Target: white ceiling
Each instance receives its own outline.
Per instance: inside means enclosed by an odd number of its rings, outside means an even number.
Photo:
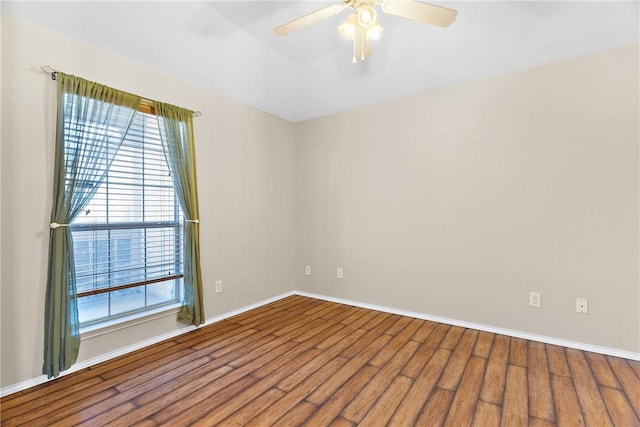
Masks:
[[[350,12],[346,10],[340,15],[285,37],[273,33],[274,27],[332,3],[332,1],[226,1],[172,2],[90,1],[2,2],[2,11],[53,29],[223,95],[292,121],[299,121],[382,101],[512,72],[526,68],[639,41],[639,5],[638,1],[616,2],[468,1],[464,2],[432,1],[459,11],[457,21],[445,29],[431,26],[380,13],[379,20],[385,29],[381,39],[373,43],[373,56],[363,63],[352,65],[352,45],[340,38],[336,28]]]

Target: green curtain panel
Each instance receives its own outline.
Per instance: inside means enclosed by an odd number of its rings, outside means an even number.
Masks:
[[[182,307],[178,315],[178,320],[186,324],[199,325],[205,322],[204,312],[199,243],[199,212],[196,173],[195,148],[192,119],[194,112],[182,108],[154,101],[153,105],[157,116],[161,139],[165,156],[173,177],[175,190],[182,207],[186,219],[184,230],[184,291]]]
[[[69,368],[77,360],[80,338],[72,237],[68,226],[90,201],[102,182],[130,126],[141,99],[137,96],[73,76],[58,72],[56,77],[57,85],[57,122],[53,190],[49,244],[49,257],[45,309],[45,333],[43,373],[50,378]]]

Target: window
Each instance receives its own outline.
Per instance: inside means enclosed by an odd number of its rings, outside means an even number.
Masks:
[[[199,214],[193,129],[193,111],[158,101],[143,100],[139,96],[61,72],[54,72],[51,77],[56,81],[58,107],[54,156],[53,198],[49,226],[49,253],[45,302],[43,373],[51,378],[70,368],[77,359],[81,340],[79,324],[88,325],[131,313],[180,302],[176,318],[181,323],[197,326],[205,322],[199,239]]]
[[[174,190],[173,181],[162,148],[156,115],[138,111],[102,182],[89,203],[70,225],[73,242],[80,325],[88,325],[161,306],[180,302],[183,270],[182,237],[183,215]],[[95,124],[81,123],[69,138],[68,144],[82,144],[82,134],[88,132],[105,133],[113,130]],[[93,182],[82,182],[82,186],[94,186]]]

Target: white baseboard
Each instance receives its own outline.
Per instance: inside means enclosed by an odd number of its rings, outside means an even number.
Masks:
[[[416,318],[494,333],[571,348],[634,360],[640,360],[640,354],[626,351],[576,342],[540,335],[533,334],[481,324],[425,314],[338,298],[301,291],[290,291],[225,313],[206,320],[203,327],[293,295],[298,295],[328,301]],[[63,376],[140,349],[180,335],[195,329],[193,326],[186,326],[170,332],[79,362],[59,376]],[[44,374],[0,389],[0,398],[49,381]]]
[[[196,329],[194,326],[185,326],[178,329],[148,339],[134,344],[117,349],[107,353],[78,362],[65,372],[61,373],[58,378],[123,355],[177,336]],[[295,294],[294,291],[286,293],[263,300],[222,314],[206,320],[204,324],[198,327],[206,326],[273,302]],[[55,379],[56,378],[48,379],[44,374],[0,389],[0,398],[8,395]]]
[[[365,308],[405,316],[473,329],[514,337],[571,348],[586,351],[592,352],[640,361],[640,353],[636,353],[607,347],[593,345],[534,334],[476,323],[463,321],[393,308],[332,297],[318,294],[301,291],[293,291],[297,295]]]

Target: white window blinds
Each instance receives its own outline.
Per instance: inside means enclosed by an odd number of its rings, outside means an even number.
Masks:
[[[172,178],[163,153],[156,116],[138,111],[103,181],[85,210],[71,223],[80,319],[81,324],[92,323],[157,306],[179,302],[182,273],[182,212],[175,196]],[[112,132],[112,129],[99,129],[88,123],[78,123],[78,137],[72,143],[82,144],[82,132]],[[98,185],[91,181],[81,185]]]

